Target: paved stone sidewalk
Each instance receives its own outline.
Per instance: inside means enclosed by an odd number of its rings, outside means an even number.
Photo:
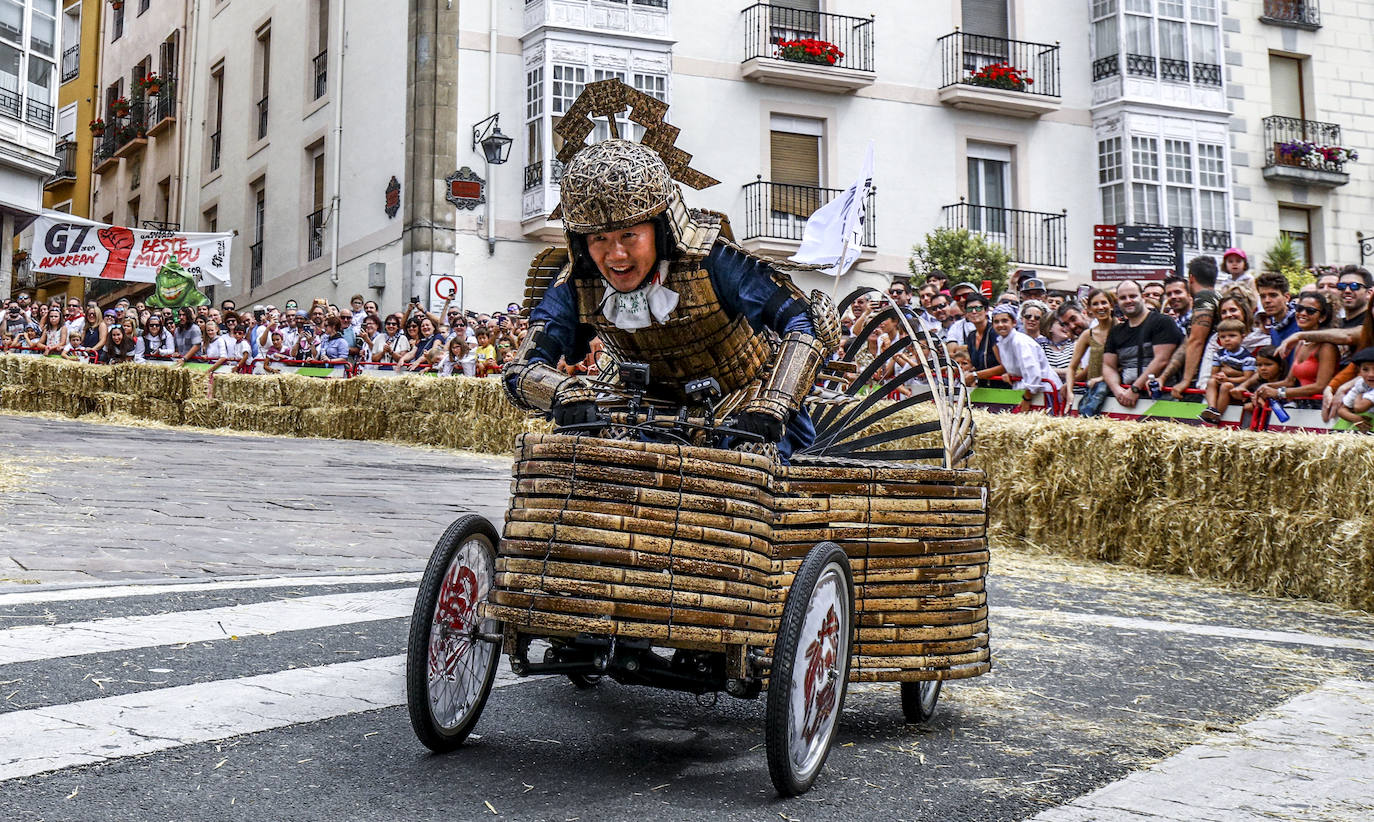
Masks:
[[[301,572],[419,571],[446,524],[465,513],[478,513],[500,522],[509,494],[510,460],[382,443],[214,434],[185,430],[138,428],[0,414],[0,588],[22,582],[57,583]]]

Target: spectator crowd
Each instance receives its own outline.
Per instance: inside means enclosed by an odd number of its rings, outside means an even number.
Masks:
[[[900,399],[919,383],[920,363],[912,349],[893,348],[917,324],[945,344],[967,385],[1020,390],[1019,407],[1026,411],[1041,395],[1052,408],[1076,400],[1080,415],[1096,415],[1109,395],[1128,410],[1145,397],[1204,401],[1203,420],[1215,424],[1232,405],[1266,403],[1321,409],[1324,419],[1344,418],[1366,432],[1374,399],[1374,323],[1369,309],[1374,277],[1355,264],[1324,272],[1295,294],[1282,273],[1251,274],[1246,252],[1233,248],[1223,255],[1221,267],[1208,255],[1190,260],[1185,277],[1065,291],[1050,290],[1034,271],[1016,271],[1008,291],[993,298],[967,282],[952,283],[938,270],[916,283],[897,278],[884,294],[875,291],[856,297],[841,316],[846,351],[853,347],[864,394],[882,391]],[[275,372],[286,364],[305,363],[483,377],[498,374],[514,357],[529,329],[517,303],[489,314],[463,310],[447,303],[435,314],[415,302],[384,316],[375,301],[354,294],[346,307],[315,299],[306,308],[293,299],[240,311],[231,299],[215,307],[160,309],[122,299],[103,313],[96,302],[34,303],[25,292],[5,304],[0,330],[4,348],[99,362],[203,361],[216,370]],[[565,373],[597,375],[601,347],[593,340],[591,353],[580,363],[559,363]],[[871,320],[886,315],[870,333]]]

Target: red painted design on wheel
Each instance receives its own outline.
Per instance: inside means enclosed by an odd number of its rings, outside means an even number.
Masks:
[[[435,622],[453,634],[464,635],[475,620],[479,589],[477,577],[467,565],[463,565],[449,574],[440,593],[435,615]],[[472,643],[462,636],[455,636],[441,646],[446,658],[441,660],[431,658],[431,670],[452,673],[453,669],[471,647]]]
[[[828,675],[836,663],[839,647],[839,624],[834,606],[831,605],[817,634],[806,649],[807,668],[803,682],[805,711],[802,727],[803,738],[809,743],[825,727],[836,706],[839,689],[837,678]]]

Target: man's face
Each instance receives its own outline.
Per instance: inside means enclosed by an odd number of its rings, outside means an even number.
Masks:
[[[893,283],[890,287],[888,293],[893,303],[898,306],[904,308],[908,305],[910,301],[911,293],[904,284],[898,283]]]
[[[1346,310],[1347,315],[1360,313],[1367,308],[1370,297],[1370,291],[1364,285],[1363,279],[1358,274],[1348,274],[1340,277],[1339,288],[1341,301]]]
[[[1261,305],[1266,315],[1273,320],[1282,319],[1286,313],[1289,293],[1273,288],[1260,288],[1259,293]]]
[[[236,308],[236,303],[232,300],[223,300],[221,304],[221,311],[224,312],[234,311]]]
[[[1010,314],[1000,313],[993,318],[992,322],[994,330],[999,336],[1006,336],[1011,332],[1015,325],[1015,321]]]
[[[325,316],[325,311],[319,307],[315,307],[309,313],[309,318],[312,324],[318,327],[322,327]]]
[[[1180,316],[1186,314],[1191,308],[1192,301],[1186,283],[1174,281],[1166,285],[1164,295],[1172,309]]]
[[[652,272],[657,260],[654,226],[646,222],[612,232],[604,232],[587,235],[588,253],[601,274],[617,292],[632,292],[641,286]]]
[[[1070,332],[1071,336],[1076,337],[1082,334],[1088,328],[1088,322],[1083,312],[1075,308],[1068,311],[1063,316],[1062,321]]]
[[[1316,280],[1316,287],[1319,292],[1323,293],[1332,304],[1336,303],[1340,296],[1340,291],[1338,287],[1341,278],[1338,274],[1332,273],[1328,273],[1320,275]]]
[[[378,308],[377,304],[373,301],[365,301],[364,308],[366,312],[374,314],[378,312]]]
[[[1141,298],[1141,290],[1133,283],[1123,283],[1117,290],[1117,305],[1126,317],[1133,318],[1137,317],[1144,312],[1145,308]]]
[[[1019,295],[1020,301],[1033,300],[1044,301],[1046,297],[1046,291],[1043,289],[1020,290]]]
[[[21,308],[27,308],[31,303],[30,295],[26,293],[21,293],[18,297],[18,303]]]
[[[73,300],[68,302],[67,307],[67,313],[69,317],[74,318],[82,315],[81,302]]]
[[[341,325],[345,326],[351,324],[353,316],[353,312],[345,308],[340,314]]]
[[[931,306],[938,291],[932,286],[923,286],[918,293],[921,304],[923,308],[929,311],[933,310]]]
[[[933,317],[938,321],[942,323],[946,321],[947,317],[947,311],[949,304],[948,300],[943,294],[930,301],[929,309]]]
[[[1157,309],[1162,308],[1165,290],[1163,285],[1159,283],[1151,283],[1144,286],[1142,298],[1146,305],[1152,308]]]

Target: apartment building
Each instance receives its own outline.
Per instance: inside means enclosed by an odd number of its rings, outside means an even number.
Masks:
[[[0,273],[0,298],[7,298],[15,288],[31,288],[34,284],[26,265],[15,263],[13,249],[15,234],[42,210],[44,182],[59,169],[56,154],[56,112],[59,48],[58,10],[56,0],[0,0]]]
[[[1374,85],[1369,48],[1374,32],[1370,3],[1353,0],[1262,0],[1252,3],[1230,2],[1225,27],[1228,92],[1234,116],[1231,122],[1236,239],[1257,261],[1280,234],[1288,235],[1309,264],[1374,263],[1374,243],[1360,243],[1361,235],[1374,236],[1374,176],[1367,168],[1374,160],[1374,110],[1370,102]],[[1337,148],[1356,149],[1360,159],[1348,160]]]
[[[122,3],[106,3],[97,35],[100,69],[95,106],[104,128],[99,129],[93,152],[90,216],[97,221],[139,228],[178,229],[185,133],[180,116],[183,95],[184,55],[188,3],[179,1],[128,0]],[[106,282],[88,283],[88,291],[98,299],[111,300],[152,290],[150,284]]]
[[[364,292],[397,308],[402,304],[401,265],[402,221],[388,203],[392,179],[399,183],[407,175],[407,17],[389,0],[303,0],[286,4],[262,0],[207,0],[195,25],[194,90],[190,106],[184,220],[189,230],[238,231],[233,246],[233,285],[214,296],[236,298],[239,303],[283,303],[288,296],[304,301],[320,296],[343,304],[352,293]],[[346,50],[340,47],[345,24],[349,30]]]

